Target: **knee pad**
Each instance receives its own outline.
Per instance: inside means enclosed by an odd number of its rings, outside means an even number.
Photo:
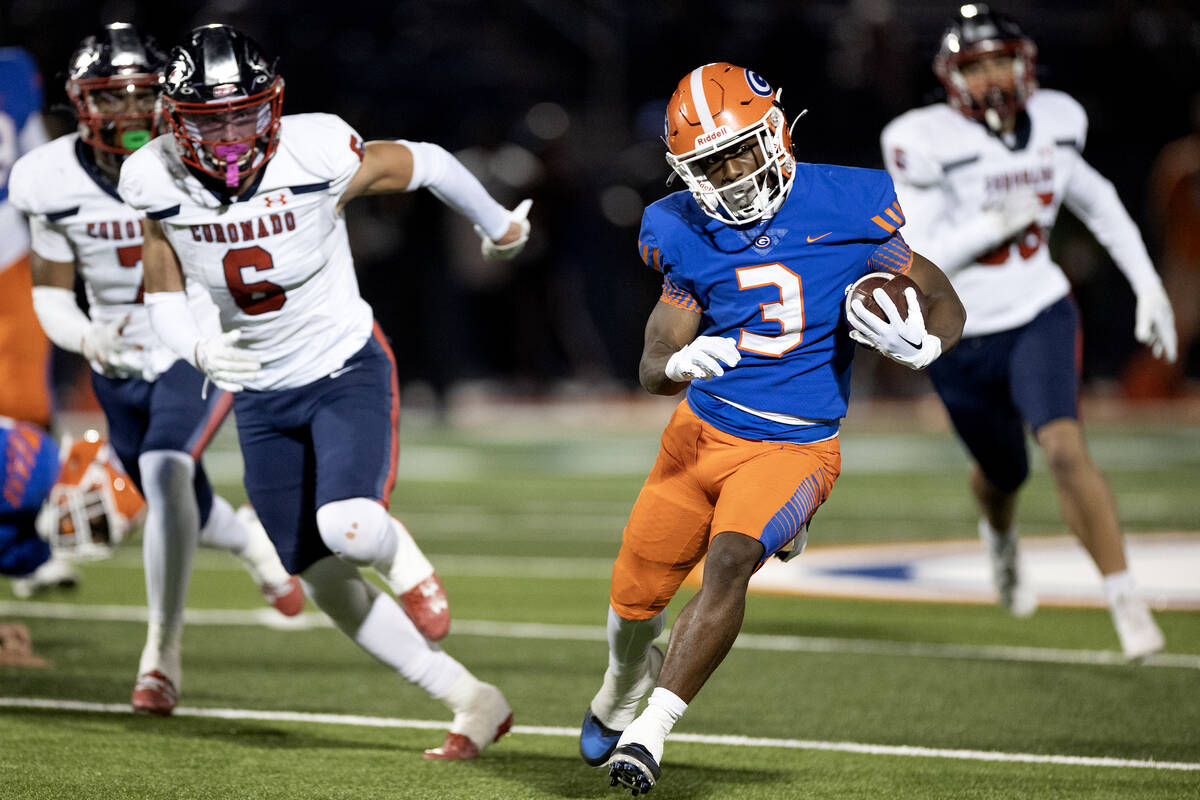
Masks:
[[[350,563],[359,566],[370,565],[382,559],[391,558],[396,548],[396,538],[391,528],[391,519],[386,509],[376,501],[365,498],[353,498],[326,503],[316,511],[318,529],[323,542],[337,556]]]

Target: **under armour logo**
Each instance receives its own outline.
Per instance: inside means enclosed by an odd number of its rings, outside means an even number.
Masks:
[[[278,197],[273,199],[270,195],[264,198],[266,206],[270,208],[275,201],[281,205],[286,205],[286,194],[281,193]]]

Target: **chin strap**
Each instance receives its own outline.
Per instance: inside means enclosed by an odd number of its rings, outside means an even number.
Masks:
[[[237,188],[239,181],[238,159],[249,151],[249,146],[244,143],[234,143],[214,146],[214,154],[219,158],[225,159],[226,174],[225,179],[226,186],[230,188]]]

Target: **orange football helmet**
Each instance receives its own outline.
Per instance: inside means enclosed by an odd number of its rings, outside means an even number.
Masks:
[[[62,464],[59,476],[37,518],[37,528],[40,535],[49,542],[56,555],[79,560],[95,560],[109,557],[113,547],[121,542],[134,527],[140,524],[145,514],[145,501],[131,480],[121,469],[107,442],[95,431],[87,431],[82,439],[74,440],[69,436],[64,437],[60,449]]]
[[[756,72],[724,62],[703,65],[682,78],[667,105],[664,140],[668,147],[667,162],[682,179],[706,214],[728,225],[746,225],[773,215],[785,200],[796,174],[789,127],[779,99],[780,93]],[[759,167],[728,184],[717,188],[708,176],[705,167],[741,152],[748,152],[757,146]]]

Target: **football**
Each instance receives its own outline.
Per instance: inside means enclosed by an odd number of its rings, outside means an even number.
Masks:
[[[901,315],[907,318],[908,310],[908,303],[904,293],[907,288],[914,288],[923,313],[925,308],[924,296],[915,282],[906,275],[886,272],[874,272],[862,277],[848,288],[846,300],[846,311],[849,312],[851,302],[855,299],[861,300],[869,313],[886,320],[886,316],[873,297],[873,290],[880,287],[892,299]]]

